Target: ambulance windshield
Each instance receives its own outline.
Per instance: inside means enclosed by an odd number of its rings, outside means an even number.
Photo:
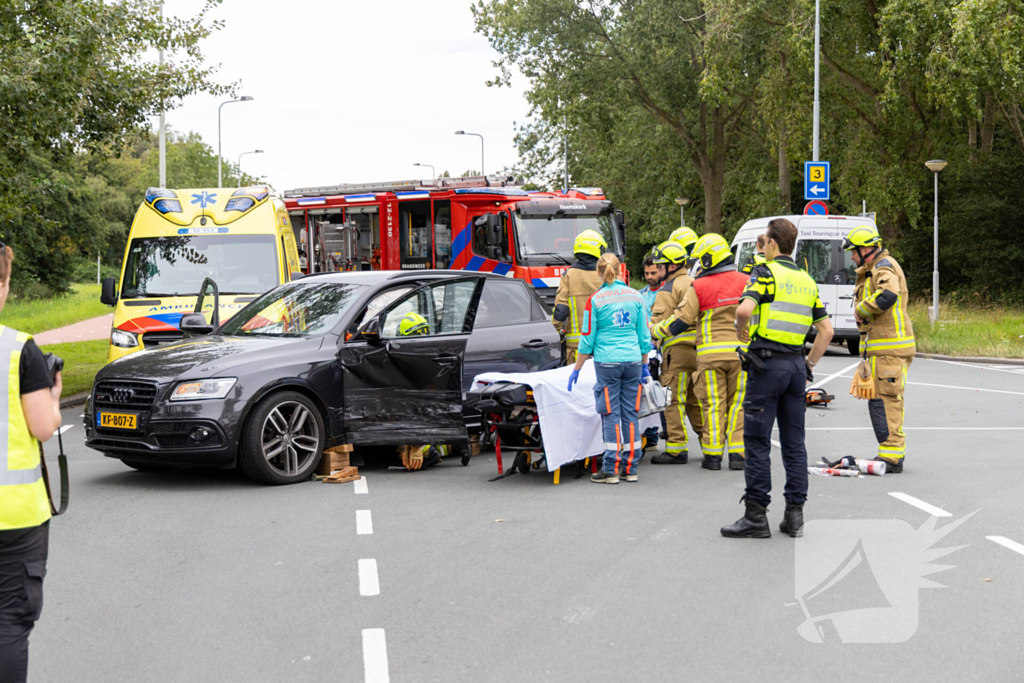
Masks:
[[[121,291],[121,298],[135,298],[181,296],[196,296],[205,277],[211,277],[217,282],[221,294],[260,294],[278,285],[280,277],[274,235],[179,235],[162,237],[136,238],[131,241]]]
[[[552,259],[570,262],[573,258],[573,246],[576,236],[585,230],[595,230],[603,236],[608,244],[608,250],[621,256],[621,252],[615,228],[615,220],[613,214],[591,215],[533,216],[525,217],[514,213],[520,258],[535,261]]]

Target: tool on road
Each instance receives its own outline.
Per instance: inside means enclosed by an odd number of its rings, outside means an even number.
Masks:
[[[886,471],[886,464],[884,461],[874,460],[858,459],[851,455],[847,455],[835,461],[831,462],[822,456],[821,461],[826,469],[832,469],[855,470],[864,474],[879,475],[884,475]]]
[[[820,476],[856,477],[859,477],[861,473],[858,469],[845,469],[837,468],[815,467],[808,467],[808,473],[813,475]]]
[[[337,484],[350,482],[360,479],[361,477],[358,473],[358,467],[345,467],[328,476],[321,478],[321,482],[329,484]]]
[[[827,407],[829,403],[835,399],[834,395],[826,393],[824,389],[818,388],[807,389],[805,397],[807,406],[814,407]]]

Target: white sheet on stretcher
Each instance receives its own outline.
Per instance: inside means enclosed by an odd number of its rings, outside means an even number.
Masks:
[[[523,383],[532,388],[537,405],[548,470],[553,471],[566,464],[604,453],[601,419],[596,410],[594,391],[596,376],[592,360],[588,360],[581,369],[579,378],[571,393],[567,389],[571,366],[533,373],[484,373],[475,377],[472,387],[475,391],[488,384],[499,382]],[[640,432],[650,427],[661,427],[660,414],[657,413],[640,419]],[[640,441],[640,434],[635,437]],[[628,436],[623,440],[628,443]]]

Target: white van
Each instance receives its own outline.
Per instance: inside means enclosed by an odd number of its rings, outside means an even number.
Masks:
[[[829,314],[835,331],[834,342],[845,341],[851,356],[859,353],[859,336],[853,311],[856,268],[849,253],[844,251],[842,247],[845,236],[856,227],[867,225],[874,227],[874,221],[870,218],[855,216],[824,216],[791,215],[760,218],[746,222],[733,239],[732,247],[737,267],[741,268],[755,253],[757,236],[765,232],[769,222],[775,218],[786,218],[796,225],[799,233],[795,253],[795,262],[810,274],[818,285],[822,301]]]

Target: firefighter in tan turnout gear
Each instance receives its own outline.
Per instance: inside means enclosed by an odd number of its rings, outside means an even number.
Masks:
[[[743,407],[747,378],[736,351],[737,347],[747,349],[747,344],[739,342],[735,325],[736,310],[749,278],[737,270],[727,241],[719,234],[709,233],[697,241],[692,254],[693,260],[700,263],[701,270],[686,292],[669,325],[669,333],[678,333],[692,329],[696,330],[697,373],[696,392],[703,411],[703,432],[701,442],[703,454],[702,468],[720,471],[723,454],[728,453],[730,470],[744,470]]]
[[[886,461],[886,473],[902,473],[905,453],[905,436],[903,431],[904,409],[903,397],[909,367],[917,350],[910,317],[907,312],[908,292],[905,275],[901,267],[883,246],[875,226],[860,226],[849,232],[843,248],[850,252],[857,269],[857,279],[855,287],[855,314],[861,334],[861,346],[864,360],[851,385],[851,394],[868,399],[868,410],[879,447],[877,460]]]
[[[563,334],[566,346],[566,365],[575,364],[586,302],[604,283],[597,271],[597,261],[607,248],[607,241],[595,230],[585,230],[575,237],[574,253],[577,263],[567,269],[561,278],[557,292],[552,317],[552,323],[559,332]]]
[[[668,389],[670,401],[664,412],[668,436],[664,453],[653,457],[651,464],[686,464],[688,460],[688,447],[684,416],[684,411],[698,437],[702,434],[703,424],[701,411],[695,390],[695,374],[697,369],[696,332],[691,329],[674,335],[669,329],[675,312],[693,281],[686,272],[686,265],[698,236],[686,227],[673,233],[673,239],[658,245],[653,251],[655,263],[666,265],[666,278],[656,297],[652,310],[652,336],[659,344],[663,359],[659,381]]]

